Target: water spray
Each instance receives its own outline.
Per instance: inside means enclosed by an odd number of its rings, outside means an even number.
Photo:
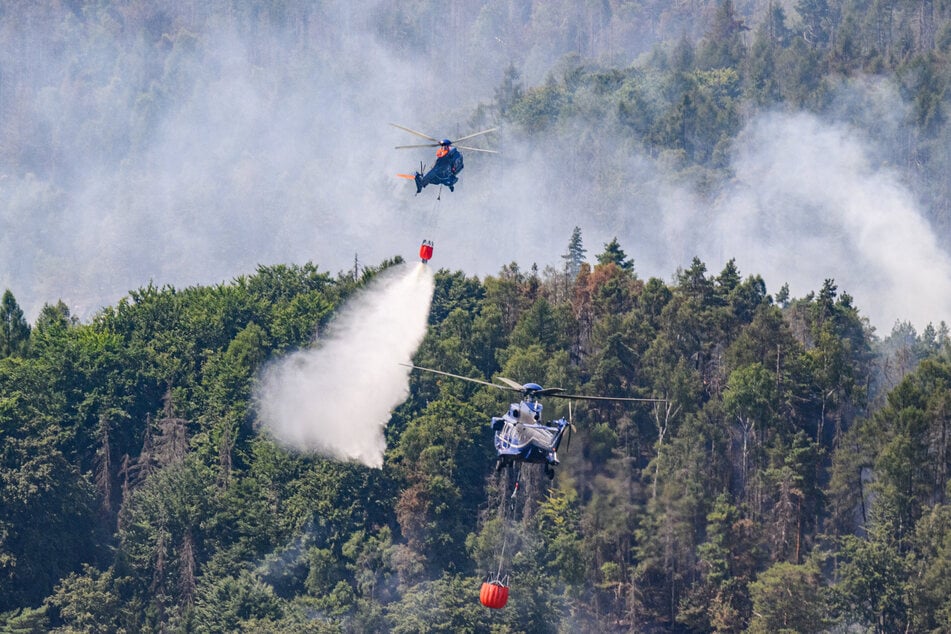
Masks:
[[[279,443],[294,450],[322,455],[342,460],[354,460],[371,467],[381,468],[386,445],[383,431],[394,409],[409,395],[409,369],[400,364],[409,362],[425,335],[434,287],[433,273],[424,263],[390,268],[343,306],[325,334],[317,339],[313,347],[296,352],[268,366],[263,373],[256,394],[259,416],[265,428]]]

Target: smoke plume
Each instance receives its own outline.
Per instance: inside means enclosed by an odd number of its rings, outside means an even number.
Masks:
[[[762,275],[771,294],[787,281],[794,298],[816,290],[830,277],[879,330],[906,319],[918,327],[951,316],[946,225],[930,226],[926,206],[917,201],[902,169],[910,106],[890,80],[865,78],[830,86],[835,104],[822,113],[744,113],[746,128],[723,154],[733,178],[701,177],[678,162],[677,151],[647,148],[619,124],[614,105],[583,109],[601,98],[579,93],[575,114],[561,112],[553,124],[515,125],[497,116],[492,100],[510,63],[521,73],[523,90],[572,75],[558,59],[578,38],[557,42],[542,38],[530,52],[504,16],[448,4],[458,40],[445,52],[439,29],[419,27],[420,39],[398,37],[395,25],[416,12],[398,3],[375,3],[328,2],[278,4],[273,20],[164,1],[145,14],[98,11],[91,2],[81,21],[68,15],[70,3],[12,3],[0,20],[0,200],[0,291],[9,287],[31,321],[45,304],[63,300],[83,320],[140,286],[215,284],[269,264],[314,261],[325,270],[349,270],[354,260],[376,264],[432,238],[439,248],[438,266],[479,276],[494,275],[506,264],[559,268],[574,226],[581,227],[590,262],[616,236],[640,276],[668,279],[698,255],[715,275],[732,258],[743,275]],[[455,193],[432,187],[415,197],[413,183],[395,178],[435,159],[430,149],[394,150],[422,140],[387,125],[392,121],[440,138],[454,138],[500,124],[501,131],[472,140],[474,145],[502,151],[497,155],[469,153]],[[580,54],[644,50],[650,44],[614,31],[591,30],[603,36]]]
[[[909,320],[919,329],[931,321],[951,317],[951,259],[938,243],[916,200],[895,170],[875,165],[870,159],[873,153],[869,143],[859,132],[842,125],[831,125],[808,113],[763,115],[751,123],[744,132],[734,162],[736,181],[718,202],[714,234],[719,238],[721,253],[746,262],[748,270],[757,272],[777,286],[787,280],[795,296],[820,288],[825,278],[834,278],[838,287],[853,296],[860,311],[879,327],[889,328],[898,320]]]
[[[380,276],[367,289],[352,298],[342,307],[326,335],[318,337],[315,347],[294,353],[272,364],[264,371],[256,395],[260,420],[276,439],[289,448],[344,460],[354,460],[371,467],[381,468],[386,445],[383,431],[392,410],[408,396],[409,368],[398,364],[409,363],[424,335],[435,283],[430,268],[421,264],[395,267]]]

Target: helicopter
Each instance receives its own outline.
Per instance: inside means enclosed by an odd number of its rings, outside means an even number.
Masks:
[[[564,417],[546,424],[542,418],[543,407],[538,397],[547,397],[580,400],[627,402],[662,402],[666,399],[652,398],[613,397],[570,394],[565,394],[563,388],[544,388],[535,382],[522,384],[504,377],[496,377],[502,384],[489,382],[443,371],[409,364],[400,364],[417,370],[442,375],[503,390],[520,393],[522,397],[518,403],[512,403],[504,414],[491,419],[491,427],[494,433],[494,444],[497,455],[496,472],[506,467],[512,468],[516,463],[543,464],[545,475],[551,480],[554,476],[554,467],[559,464],[557,453],[561,442],[567,433],[568,445],[574,425]]]
[[[428,172],[421,163],[420,170],[411,175],[407,174],[397,174],[398,177],[414,180],[417,194],[426,186],[432,184],[446,185],[452,193],[455,185],[458,181],[458,175],[464,167],[463,157],[458,148],[479,152],[492,153],[498,154],[497,151],[456,144],[460,141],[464,141],[480,135],[496,131],[499,128],[492,128],[464,136],[454,140],[446,138],[440,140],[407,127],[392,123],[390,125],[430,141],[432,143],[395,146],[395,149],[406,149],[428,147],[436,147],[436,162]]]

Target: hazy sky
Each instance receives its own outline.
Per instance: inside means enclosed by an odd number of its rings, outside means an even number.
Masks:
[[[501,156],[466,154],[466,168],[454,193],[429,188],[416,197],[412,183],[393,176],[433,160],[429,150],[394,150],[417,139],[388,125],[392,121],[439,137],[464,135],[486,123],[469,119],[479,103],[490,103],[504,72],[473,55],[414,55],[383,46],[346,4],[325,3],[330,17],[296,27],[305,35],[249,34],[212,22],[200,33],[161,40],[110,39],[109,30],[80,30],[88,40],[81,53],[70,55],[68,30],[9,31],[0,61],[14,62],[21,85],[16,99],[4,97],[7,142],[19,120],[48,131],[54,149],[39,147],[63,166],[58,174],[20,176],[0,166],[0,286],[11,289],[32,321],[43,304],[62,298],[81,318],[150,282],[180,287],[226,281],[264,264],[311,261],[332,273],[397,255],[413,260],[422,238],[435,240],[434,266],[481,276],[497,273],[506,263],[559,267],[574,225],[580,226],[590,261],[616,235],[641,276],[669,280],[697,254],[715,275],[734,257],[742,275],[762,274],[771,293],[788,281],[794,297],[819,289],[831,277],[884,335],[898,318],[919,327],[951,317],[951,264],[898,174],[880,166],[886,134],[865,132],[807,114],[769,112],[752,118],[733,151],[734,180],[721,184],[713,206],[665,172],[661,163],[605,141],[601,121],[576,121],[554,134],[526,137],[506,128],[478,142],[503,152]],[[841,87],[840,92],[870,114],[902,111],[896,94],[886,83]],[[149,138],[127,138],[147,117],[155,117]],[[177,92],[144,91],[152,74]],[[154,61],[156,46],[173,47],[159,68]],[[497,58],[498,42],[486,31],[484,49]],[[876,120],[886,133],[898,123],[895,114]]]

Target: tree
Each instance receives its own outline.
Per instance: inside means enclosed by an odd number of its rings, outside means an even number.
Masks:
[[[782,7],[777,5],[757,28],[752,45],[746,60],[746,69],[744,73],[744,94],[758,105],[768,107],[781,101],[780,83],[776,77],[777,54],[776,50],[785,39],[785,28]]]
[[[511,64],[506,68],[501,85],[496,88],[494,93],[496,107],[499,113],[502,118],[507,118],[513,106],[521,100],[523,95],[519,72],[513,63],[509,63]]]
[[[895,508],[889,501],[877,501],[871,514],[867,538],[848,535],[841,538],[838,552],[839,562],[835,587],[835,593],[840,609],[851,618],[873,628],[876,634],[905,631],[908,617],[907,595],[905,590],[909,577],[909,562],[902,550],[903,546],[896,528],[899,521]]]
[[[886,406],[874,414],[866,428],[870,433],[865,439],[875,450],[876,490],[881,498],[888,499],[901,519],[902,532],[910,531],[924,510],[938,504],[945,504],[951,472],[951,362],[944,359],[927,359],[888,395]]]
[[[114,633],[125,631],[124,627],[133,628],[137,624],[125,622],[117,580],[112,570],[101,572],[86,564],[81,575],[73,572],[58,584],[53,594],[48,597],[45,602],[53,616],[52,620],[56,625],[65,626],[73,631],[94,631]]]
[[[911,560],[911,571],[908,591],[910,612],[910,627],[911,631],[934,632],[948,630],[951,625],[951,506],[937,505],[921,518],[917,524],[912,544],[914,556]]]
[[[11,291],[7,289],[0,300],[0,358],[7,357],[12,355],[21,356],[25,354],[29,343],[30,333],[30,328],[24,317],[23,313],[16,301]]]
[[[428,403],[424,414],[411,420],[390,458],[398,468],[407,486],[400,494],[394,509],[402,533],[410,548],[425,557],[429,566],[435,570],[466,569],[470,564],[464,556],[465,541],[470,519],[475,516],[476,506],[484,497],[484,467],[491,463],[491,445],[482,441],[479,427],[470,422],[479,419],[479,411],[448,397]]]
[[[551,488],[546,499],[541,502],[535,518],[535,523],[539,532],[545,539],[545,549],[549,554],[544,558],[545,564],[552,574],[560,576],[567,584],[578,585],[584,582],[584,555],[580,529],[580,515],[578,506],[577,493],[572,489],[559,489]]]
[[[581,265],[585,260],[586,249],[582,246],[581,227],[575,226],[569,241],[567,252],[560,257],[565,261],[565,266],[566,276],[572,281],[576,278],[581,269]]]
[[[251,572],[243,571],[237,576],[211,579],[199,586],[192,623],[196,631],[242,631],[241,624],[251,619],[279,619],[283,614],[281,602],[274,592],[272,587],[264,583]]]
[[[749,485],[760,456],[760,449],[764,442],[774,415],[775,391],[773,378],[759,362],[735,370],[731,373],[723,397],[724,410],[735,419],[741,448],[740,475],[739,487],[745,500],[753,502],[754,514],[760,510],[759,491],[750,490]]]
[[[632,259],[628,259],[626,254],[622,249],[616,237],[604,245],[604,251],[596,257],[599,265],[604,265],[612,263],[616,265],[621,269],[625,271],[632,272],[634,267],[634,263]]]
[[[547,351],[553,351],[564,346],[564,331],[560,329],[553,310],[551,306],[545,298],[540,298],[522,315],[512,332],[509,345],[524,348],[536,343],[541,346]]]
[[[781,438],[774,443],[770,458],[773,464],[782,462],[782,467],[768,467],[763,477],[771,507],[767,509],[764,525],[772,558],[798,564],[802,562],[804,552],[808,552],[809,537],[816,522],[816,518],[824,497],[818,481],[820,470],[818,446],[800,429],[790,443]]]
[[[760,574],[756,581],[750,583],[750,594],[753,616],[746,631],[752,634],[791,633],[807,634],[827,631],[828,624],[825,619],[826,607],[822,597],[823,591],[819,566],[811,561],[805,564],[797,565],[784,562],[776,563]]]
[[[211,469],[203,465],[192,455],[180,461],[166,465],[134,492],[130,499],[126,500],[121,511],[122,529],[119,533],[119,548],[122,560],[126,562],[139,587],[145,589],[143,597],[160,622],[175,615],[180,615],[193,603],[195,588],[195,572],[205,558],[202,548],[211,519],[215,517],[219,502],[214,495],[215,479]]]
[[[521,97],[509,110],[511,118],[530,133],[534,134],[541,133],[553,127],[568,99],[567,91],[564,85],[558,83],[550,74],[544,86],[525,90]]]
[[[424,582],[407,590],[400,601],[391,605],[388,611],[389,630],[395,634],[433,634],[437,632],[451,632],[472,633],[490,631],[492,626],[489,611],[481,607],[471,593],[473,588],[478,588],[478,579],[458,575],[444,574],[436,580]]]
[[[50,440],[31,437],[22,441],[0,433],[0,513],[0,612],[27,605],[38,605],[61,578],[78,569],[84,563],[95,562],[102,535],[95,529],[95,488],[65,457]],[[8,430],[9,420],[0,409],[0,430]]]
[[[803,37],[812,47],[823,48],[829,45],[836,25],[835,14],[827,0],[797,0],[795,7],[797,12],[801,16],[803,25]]]
[[[68,329],[78,324],[78,320],[70,315],[70,311],[64,302],[60,301],[55,305],[45,304],[41,310],[30,335],[30,345],[32,354],[41,358],[46,353],[56,356],[56,350],[61,350],[66,344],[66,337]]]
[[[698,65],[705,69],[722,68],[737,68],[742,60],[744,54],[744,50],[741,33],[750,29],[738,17],[732,0],[723,0],[718,6],[710,26],[698,51],[697,60]]]

